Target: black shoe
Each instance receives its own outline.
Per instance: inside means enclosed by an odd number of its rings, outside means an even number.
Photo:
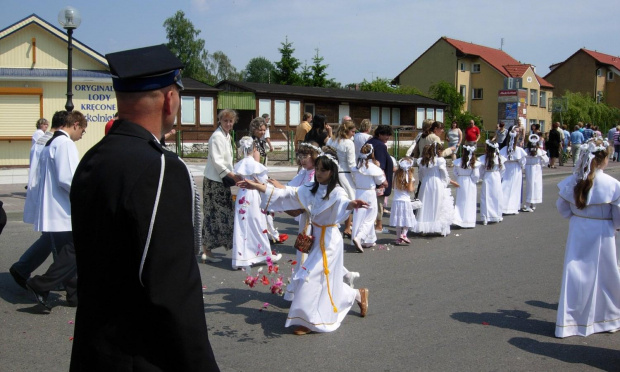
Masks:
[[[26,283],[27,279],[23,278],[12,266],[9,270],[10,273],[13,278],[17,284],[21,287],[26,290],[28,290]]]
[[[26,286],[28,290],[32,293],[36,301],[43,306],[48,310],[52,309],[50,305],[46,303],[47,298],[47,295],[43,295],[36,291],[36,290],[26,283]]]

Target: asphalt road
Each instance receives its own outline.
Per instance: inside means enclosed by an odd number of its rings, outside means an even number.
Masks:
[[[505,217],[502,223],[462,230],[454,229],[448,237],[413,237],[411,246],[385,246],[393,241],[394,235],[380,234],[378,247],[359,254],[350,246],[345,247],[345,264],[350,270],[361,272],[355,287],[368,287],[370,291],[368,317],[360,319],[358,308],[354,307],[338,330],[332,333],[297,336],[284,326],[288,303],[261,285],[252,289],[243,284],[245,273],[231,270],[230,253],[213,251],[225,258],[221,264],[199,264],[204,286],[205,314],[215,355],[223,371],[461,371],[557,371],[620,370],[620,334],[596,334],[588,337],[554,338],[554,328],[568,221],[561,218],[555,209],[556,185],[562,176],[557,175],[544,178],[544,203],[534,212]],[[38,236],[14,212],[0,239],[0,310],[2,314],[0,338],[0,371],[68,371],[75,310],[62,306],[64,293],[52,294],[54,309],[49,313],[43,311],[10,277],[7,269]],[[276,217],[276,225],[292,237],[284,244],[273,247],[285,256],[280,263],[280,270],[290,271],[289,260],[294,258],[293,242],[297,224],[290,217]],[[620,179],[620,167],[611,167],[607,173]]]

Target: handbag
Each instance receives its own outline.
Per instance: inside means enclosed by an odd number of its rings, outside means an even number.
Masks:
[[[422,205],[422,203],[420,199],[413,199],[411,202],[412,209],[415,211],[416,210],[420,209]]]
[[[298,250],[303,253],[309,253],[312,248],[313,240],[314,242],[314,236],[306,234],[306,232],[310,223],[310,218],[308,217],[306,224],[302,232],[298,235],[294,244],[294,247]]]
[[[236,185],[236,181],[231,177],[227,175],[222,178],[222,183],[223,183],[225,187],[231,187]]]

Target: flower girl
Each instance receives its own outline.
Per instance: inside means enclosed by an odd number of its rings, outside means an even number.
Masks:
[[[516,138],[518,134],[517,126],[513,126],[513,130],[509,132],[510,139],[508,145],[500,150],[500,155],[506,158],[505,167],[505,171],[502,178],[502,192],[503,196],[502,205],[502,214],[518,214],[521,202],[523,177],[522,170],[525,165],[526,157],[526,153],[519,145],[518,147]]]
[[[462,157],[454,161],[454,167],[453,172],[456,180],[460,186],[456,191],[455,206],[455,210],[453,224],[465,228],[474,228],[476,224],[477,198],[477,183],[480,177],[480,163],[476,158],[475,152],[476,146],[467,146],[463,146]]]
[[[396,227],[396,245],[403,245],[410,244],[410,240],[407,237],[408,230],[416,227],[416,220],[413,211],[410,194],[414,191],[414,162],[412,158],[408,157],[404,157],[398,161],[398,169],[394,172],[393,188],[394,192],[392,201],[390,219],[390,226]]]
[[[482,183],[480,205],[480,212],[482,219],[483,225],[487,225],[488,222],[500,222],[503,220],[502,215],[502,191],[501,178],[505,170],[504,164],[506,159],[499,154],[499,145],[493,140],[486,140],[485,154],[480,157],[481,166],[480,169],[480,176]]]
[[[540,141],[539,135],[531,134],[528,139],[526,160],[525,167],[525,175],[526,183],[525,202],[523,207],[523,211],[528,212],[533,212],[536,208],[534,204],[542,203],[542,168],[550,161],[545,151],[539,149]]]

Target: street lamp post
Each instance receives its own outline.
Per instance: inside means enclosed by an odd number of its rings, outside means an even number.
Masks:
[[[65,107],[68,112],[72,111],[74,107],[72,100],[73,93],[72,92],[72,40],[73,30],[78,28],[81,23],[81,16],[78,10],[70,6],[68,6],[61,10],[58,15],[58,20],[62,27],[67,30],[68,40],[68,56],[67,79],[67,101]]]

